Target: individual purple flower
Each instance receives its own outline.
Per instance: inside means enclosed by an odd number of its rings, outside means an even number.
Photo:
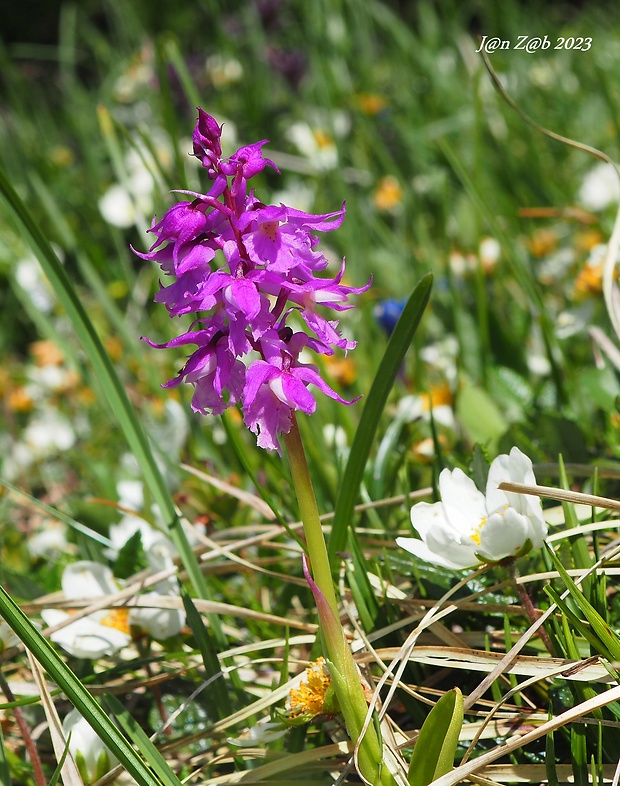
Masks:
[[[279,207],[271,206],[244,213],[239,219],[238,226],[242,233],[243,243],[251,260],[256,264],[265,265],[267,269],[277,272],[286,273],[303,261],[313,270],[324,269],[328,263],[324,255],[313,251],[314,241],[310,231],[327,231],[338,228],[344,218],[344,206],[336,213],[315,216],[280,205]]]
[[[213,183],[207,194],[186,191],[194,200],[176,203],[150,230],[157,238],[147,253],[135,253],[145,260],[157,262],[171,283],[161,285],[154,299],[165,304],[171,316],[198,315],[188,331],[162,345],[146,340],[157,349],[196,345],[179,374],[164,385],[171,388],[185,382],[195,385],[192,408],[203,414],[221,414],[227,407],[240,403],[246,424],[257,436],[260,447],[280,451],[279,435],[290,430],[294,411],[311,414],[317,407],[310,385],[342,403],[346,402],[323,380],[315,366],[299,359],[302,350],[330,356],[336,349],[351,350],[356,344],[340,335],[337,320],[329,319],[321,309],[345,310],[351,307],[349,296],[362,293],[370,286],[354,287],[342,284],[345,264],[333,279],[317,276],[329,263],[318,249],[318,234],[338,228],[344,219],[344,204],[337,212],[314,215],[285,206],[263,205],[248,187],[248,181],[269,166],[277,171],[275,163],[263,155],[264,140],[242,147],[227,159],[221,155],[221,126],[201,108],[193,137],[194,152]],[[297,312],[305,325],[305,331],[294,332],[286,323]]]
[[[283,351],[278,352],[271,343],[268,348],[264,347],[267,360],[256,360],[247,370],[245,387],[243,392],[244,408],[244,420],[249,429],[258,436],[258,445],[267,449],[281,451],[277,437],[278,433],[289,433],[292,412],[299,410],[311,415],[316,409],[316,401],[306,386],[313,384],[330,397],[344,404],[352,403],[340,397],[320,376],[316,368],[310,365],[299,363],[296,356],[306,346],[308,337],[302,332],[293,335]],[[289,354],[289,350],[295,354]]]

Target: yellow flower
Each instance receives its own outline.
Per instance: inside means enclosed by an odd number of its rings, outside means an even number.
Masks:
[[[10,391],[7,397],[7,406],[10,411],[17,412],[28,412],[32,410],[34,405],[33,401],[24,388],[21,386]]]
[[[74,160],[74,156],[72,150],[66,146],[55,146],[50,153],[50,160],[56,167],[63,168],[70,166]]]
[[[287,704],[288,721],[302,720],[306,722],[321,714],[330,715],[337,715],[334,705],[333,689],[331,685],[331,678],[327,669],[324,657],[320,657],[315,661],[310,663],[298,688],[292,688],[289,693]]]
[[[575,246],[580,251],[589,252],[596,246],[603,242],[603,238],[601,232],[596,229],[588,229],[579,233],[578,233],[575,239]]]
[[[375,115],[382,111],[387,106],[387,102],[381,95],[370,93],[364,93],[357,96],[357,102],[361,110],[365,113],[371,115]]]
[[[64,358],[62,351],[58,348],[54,342],[47,340],[40,340],[30,344],[30,351],[34,359],[37,366],[42,367],[52,365],[62,365]]]
[[[554,231],[549,229],[540,229],[532,237],[529,244],[532,255],[538,258],[544,257],[556,249],[558,240]]]
[[[420,398],[422,402],[423,409],[426,411],[430,411],[431,407],[434,409],[440,406],[445,405],[450,406],[453,402],[453,396],[450,388],[447,383],[443,383],[443,384],[431,387],[430,393],[421,393]]]
[[[395,177],[388,175],[380,180],[378,186],[373,195],[373,202],[379,211],[389,211],[395,208],[401,203],[403,194],[403,189]]]
[[[591,264],[587,263],[582,269],[575,280],[574,289],[574,297],[581,299],[591,295],[599,295],[602,291],[603,263]]]

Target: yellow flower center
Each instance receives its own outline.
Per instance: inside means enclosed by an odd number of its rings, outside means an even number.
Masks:
[[[453,401],[452,393],[448,384],[446,383],[440,385],[432,386],[429,393],[421,393],[420,397],[423,408],[426,411],[430,411],[430,409],[444,405],[452,405]]]
[[[484,526],[487,522],[487,517],[482,517],[480,522],[474,531],[470,536],[470,538],[475,544],[479,546],[481,542],[481,531]]]
[[[315,129],[312,133],[317,146],[321,150],[330,149],[334,147],[334,142],[332,138],[328,133],[321,129]]]
[[[302,681],[298,689],[291,689],[288,700],[289,710],[292,717],[305,714],[319,715],[322,711],[326,693],[332,681],[326,669],[324,657],[319,657],[316,661],[312,662],[305,671],[305,681]]]
[[[478,525],[470,536],[470,539],[478,546],[480,546],[481,540],[481,533],[482,529],[486,524],[488,520],[486,516],[483,516],[480,521]],[[509,505],[504,505],[502,509],[496,511],[496,513],[500,514],[503,518],[505,514],[506,510],[508,510]]]
[[[99,620],[99,624],[116,629],[128,635],[130,631],[129,626],[129,609],[111,609],[104,617]]]

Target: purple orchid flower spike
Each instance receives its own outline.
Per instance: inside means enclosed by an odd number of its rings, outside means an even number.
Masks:
[[[336,349],[351,350],[356,344],[340,335],[337,320],[330,319],[323,309],[345,310],[351,307],[349,296],[364,292],[370,284],[357,288],[342,284],[345,264],[333,279],[316,275],[328,267],[327,258],[318,250],[319,234],[338,228],[344,219],[345,206],[332,213],[314,215],[282,205],[261,204],[247,182],[268,167],[278,171],[274,162],[262,154],[266,139],[242,147],[226,159],[221,152],[221,127],[214,118],[199,107],[192,148],[213,183],[207,194],[190,193],[194,200],[176,203],[150,230],[157,238],[147,253],[134,252],[145,260],[157,262],[170,282],[162,285],[154,300],[164,303],[172,317],[193,313],[198,317],[188,332],[164,344],[147,342],[158,349],[194,344],[196,348],[176,377],[165,384],[170,388],[186,382],[196,386],[191,408],[203,414],[219,414],[228,407],[240,403],[246,425],[257,437],[258,445],[281,453],[280,435],[289,433],[295,411],[311,414],[317,408],[311,386],[343,404],[353,403],[339,396],[321,377],[315,366],[299,359],[302,351],[331,356]],[[299,314],[304,331],[290,329],[286,321]]]

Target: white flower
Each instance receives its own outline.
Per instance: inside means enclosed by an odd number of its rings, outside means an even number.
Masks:
[[[35,459],[43,458],[72,448],[76,440],[76,434],[70,421],[64,416],[50,407],[43,410],[33,417],[24,430],[23,439],[26,445],[31,451]]]
[[[132,626],[137,626],[157,641],[163,641],[179,634],[185,624],[185,613],[183,609],[162,607],[162,602],[171,597],[179,598],[178,584],[174,585],[170,584],[170,591],[166,593],[154,592],[140,596],[152,603],[152,607],[135,607],[131,609],[129,618]],[[165,582],[161,582],[157,585],[158,587]]]
[[[330,133],[320,128],[313,128],[305,122],[295,122],[289,128],[287,134],[292,143],[296,146],[300,153],[310,159],[318,171],[328,171],[338,166],[338,154],[336,144]]]
[[[68,551],[69,547],[66,534],[66,526],[60,522],[46,518],[39,530],[28,539],[27,546],[30,555],[34,558],[42,558],[53,559]]]
[[[547,526],[543,518],[540,500],[536,497],[501,491],[497,488],[502,481],[510,481],[534,485],[535,481],[531,460],[514,446],[509,455],[500,455],[492,462],[487,480],[486,495],[478,490],[472,480],[459,469],[451,471],[444,469],[438,478],[442,501],[432,504],[419,502],[411,509],[411,521],[422,539],[396,538],[399,545],[425,561],[447,568],[458,569],[473,567],[479,562],[493,562],[519,554],[525,547],[540,548],[547,533]]]
[[[604,210],[609,204],[617,202],[620,197],[620,186],[614,165],[598,161],[587,173],[581,185],[578,196],[579,203],[586,209],[597,212]]]
[[[54,307],[55,301],[53,292],[39,262],[33,254],[29,254],[16,262],[15,269],[15,277],[17,282],[22,288],[37,309],[45,313],[50,313]],[[60,255],[59,250],[54,246],[57,255]]]
[[[240,62],[235,58],[216,53],[208,57],[206,61],[206,72],[213,85],[217,88],[224,88],[242,79],[243,75],[243,68]]]
[[[102,742],[88,722],[77,710],[73,709],[65,717],[62,724],[63,732],[67,739],[70,734],[69,750],[75,761],[81,776],[85,784],[92,784],[118,763],[117,759]]]
[[[120,608],[109,610],[105,609],[79,619],[51,635],[51,639],[75,657],[94,659],[107,655],[112,655],[130,643],[128,610]],[[71,600],[93,599],[117,593],[119,587],[110,569],[96,562],[82,561],[67,566],[63,573],[61,584],[66,599]],[[59,609],[46,609],[40,613],[47,625],[54,626],[69,619],[71,615]]]

